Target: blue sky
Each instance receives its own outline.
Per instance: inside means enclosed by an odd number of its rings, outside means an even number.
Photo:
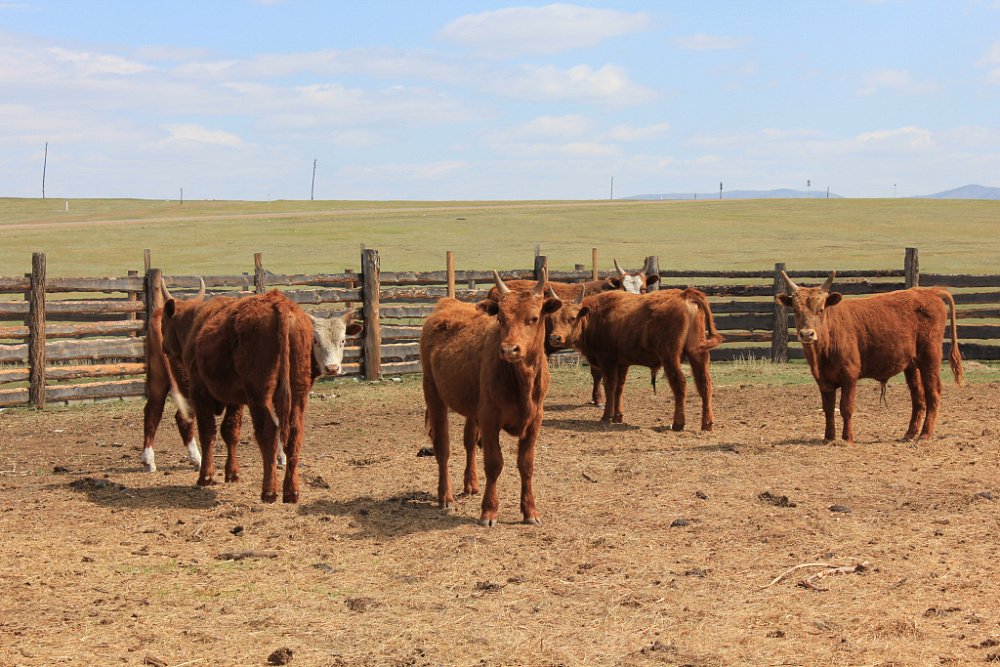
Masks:
[[[317,160],[315,199],[601,199],[613,194],[716,192],[721,181],[728,190],[787,188],[832,192],[849,197],[884,197],[928,194],[972,183],[1000,187],[1000,0],[899,1],[624,1],[527,4],[517,2],[242,0],[182,1],[0,0],[0,196],[40,197],[44,143],[49,142],[45,196],[176,198],[183,187],[185,199],[309,199],[313,160]]]

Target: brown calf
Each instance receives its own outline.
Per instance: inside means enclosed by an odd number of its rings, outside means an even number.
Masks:
[[[277,500],[276,458],[278,449],[283,447],[287,460],[282,497],[284,502],[297,503],[299,494],[297,468],[301,446],[304,411],[313,380],[313,323],[305,312],[276,289],[268,294],[237,299],[219,296],[198,307],[179,312],[173,299],[165,304],[163,323],[164,350],[169,358],[181,360],[188,373],[190,397],[197,421],[202,450],[202,463],[198,485],[211,485],[214,481],[214,464],[212,450],[216,433],[215,417],[225,409],[222,431],[229,447],[226,469],[226,481],[239,480],[235,449],[244,404],[248,406],[262,457],[264,471],[261,500],[269,503]]]
[[[789,293],[776,295],[776,300],[793,311],[799,339],[813,375],[820,388],[826,423],[825,442],[835,440],[835,405],[837,388],[841,390],[840,410],[843,421],[842,439],[850,445],[855,441],[852,420],[857,382],[861,378],[870,378],[885,383],[892,377],[903,372],[910,391],[912,407],[910,424],[904,438],[910,440],[917,437],[921,419],[926,409],[926,417],[919,432],[920,439],[929,439],[933,432],[941,395],[940,369],[943,352],[943,337],[950,307],[952,347],[949,360],[955,382],[960,385],[964,379],[957,339],[953,297],[943,288],[914,288],[845,301],[839,292],[830,292],[835,272],[819,287],[808,288],[797,286],[782,272]]]
[[[681,367],[682,358],[688,358],[702,405],[701,430],[711,431],[713,426],[712,387],[709,369],[709,351],[724,340],[716,330],[707,298],[698,290],[690,288],[683,290],[665,290],[639,295],[618,291],[606,292],[566,305],[553,319],[552,340],[560,340],[564,346],[573,346],[586,356],[590,364],[601,369],[608,399],[601,421],[623,423],[623,393],[629,366],[638,365],[649,367],[654,375],[662,367],[673,392],[675,404],[672,430],[682,430],[685,424],[684,407],[686,380]]]
[[[521,480],[520,505],[524,523],[540,524],[532,489],[534,447],[543,416],[543,404],[549,385],[549,371],[544,351],[545,315],[560,309],[561,300],[544,297],[548,271],[542,270],[542,276],[530,292],[511,291],[494,271],[494,276],[499,295],[497,301],[485,300],[476,305],[466,304],[453,299],[442,299],[423,325],[420,342],[424,397],[426,402],[425,427],[433,443],[439,471],[438,500],[443,509],[453,506],[454,497],[448,472],[449,448],[448,409],[465,417],[464,442],[466,453],[464,489],[467,494],[480,491],[475,461],[476,440],[481,436],[486,482],[479,524],[492,527],[498,523],[497,480],[504,465],[498,436],[502,430],[518,438],[518,468]]]

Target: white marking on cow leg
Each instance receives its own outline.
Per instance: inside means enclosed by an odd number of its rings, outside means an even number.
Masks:
[[[148,473],[156,471],[155,458],[154,450],[151,448],[144,448],[141,457],[141,461],[143,464],[142,471]]]
[[[287,461],[287,458],[283,448],[279,447],[277,450],[277,465],[286,465]]]
[[[202,459],[200,449],[196,440],[193,438],[187,443],[188,459],[195,469],[200,469]]]

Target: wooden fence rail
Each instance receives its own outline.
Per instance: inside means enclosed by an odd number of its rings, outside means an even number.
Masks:
[[[22,277],[0,277],[0,295],[17,295],[21,300],[0,300],[0,388],[0,406],[142,396],[145,391],[145,321],[162,302],[159,286],[161,280],[176,297],[184,298],[198,289],[200,276],[166,275],[152,266],[147,250],[143,275],[135,270],[125,277],[61,278],[47,276],[44,254],[33,254],[30,273]],[[265,269],[261,253],[254,254],[253,271],[237,275],[204,276],[208,295],[248,296],[276,288],[315,315],[332,315],[354,310],[365,328],[345,353],[344,373],[374,381],[386,375],[420,372],[419,339],[421,324],[441,298],[448,296],[471,302],[484,299],[493,283],[492,269],[456,270],[454,253],[445,253],[445,271],[381,271],[378,250],[362,248],[359,271],[347,269],[342,273],[278,275]],[[656,289],[695,287],[708,294],[717,326],[727,341],[711,353],[714,360],[761,358],[779,362],[802,357],[801,347],[788,334],[794,324],[789,312],[773,300],[785,288],[779,272],[785,268],[792,279],[814,284],[828,277],[829,270],[787,270],[783,264],[759,271],[660,270],[658,256],[643,258],[661,277]],[[881,293],[916,285],[940,285],[952,288],[958,309],[958,333],[966,359],[1000,360],[1000,275],[920,274],[917,249],[907,248],[901,268],[837,272],[836,290],[850,296]],[[597,268],[597,249],[592,250],[592,267],[577,264],[573,271],[551,270],[550,280],[581,283],[610,274]],[[536,248],[534,267],[499,271],[504,279],[534,279],[547,260]],[[574,353],[560,353],[556,360],[575,360]]]

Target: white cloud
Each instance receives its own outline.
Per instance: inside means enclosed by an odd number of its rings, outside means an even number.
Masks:
[[[856,94],[863,97],[872,96],[883,90],[890,90],[905,95],[911,96],[935,93],[939,88],[937,84],[931,81],[915,82],[907,70],[881,70],[865,74],[864,79],[864,85]]]
[[[520,67],[514,74],[485,83],[488,90],[501,96],[538,101],[571,101],[602,104],[612,106],[624,106],[648,103],[659,98],[657,93],[630,80],[622,67],[608,65],[596,70],[584,64],[567,69],[560,69],[553,66],[529,66]]]
[[[55,47],[49,50],[56,60],[71,63],[77,74],[82,76],[111,75],[128,76],[148,71],[153,68],[143,63],[128,60],[119,56],[90,52],[72,51],[67,49]]]
[[[702,51],[711,50],[725,50],[742,48],[749,42],[749,38],[737,38],[726,36],[701,33],[692,35],[677,37],[669,41],[679,49],[686,50]]]
[[[996,41],[991,47],[983,56],[980,60],[975,63],[977,67],[991,68],[986,76],[986,80],[990,83],[1000,84],[1000,41]]]
[[[618,141],[645,141],[664,138],[669,135],[671,128],[670,123],[662,123],[641,127],[634,127],[627,125],[619,125],[611,129],[611,137]]]
[[[594,46],[609,38],[643,31],[651,25],[651,14],[647,12],[629,14],[613,10],[589,8],[566,4],[552,4],[541,7],[514,7],[463,16],[445,26],[437,35],[438,40],[451,44],[475,49],[480,54],[488,57],[501,58],[523,55],[545,55],[557,53],[570,49]]]
[[[211,130],[200,125],[192,124],[168,124],[163,127],[170,133],[169,137],[159,142],[156,146],[164,146],[173,142],[190,142],[237,148],[243,148],[249,146],[238,135],[219,130]]]

